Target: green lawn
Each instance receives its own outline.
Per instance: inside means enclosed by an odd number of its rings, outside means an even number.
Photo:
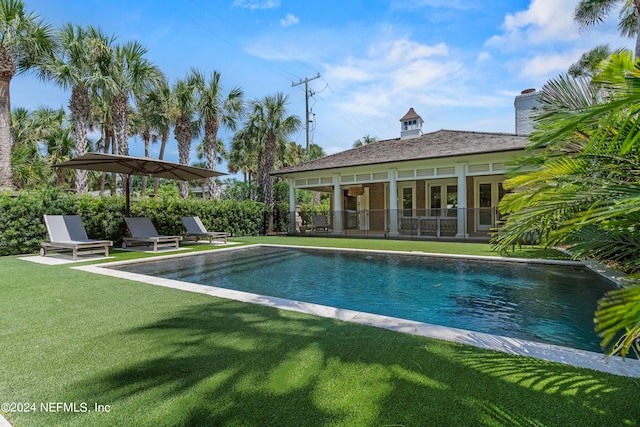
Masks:
[[[1,413],[16,426],[361,426],[483,425],[490,426],[638,425],[640,410],[636,397],[640,390],[637,380],[363,326],[87,273],[64,266],[42,266],[6,256],[0,259],[0,402],[34,402],[37,413]],[[488,245],[275,237],[240,239],[245,243],[323,244],[330,246],[464,253],[489,256]],[[50,402],[75,403],[79,412],[86,406],[88,412],[43,413],[39,404]],[[142,255],[116,252],[117,260]],[[518,256],[536,256],[544,252],[531,249]],[[102,405],[108,412],[93,412],[95,404]]]

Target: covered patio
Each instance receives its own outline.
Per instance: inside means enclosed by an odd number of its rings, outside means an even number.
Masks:
[[[314,230],[312,224],[300,224],[295,209],[291,209],[290,234],[407,239],[431,239],[477,241],[488,241],[491,232],[499,226],[501,219],[497,209],[498,203],[507,192],[502,185],[511,159],[523,153],[528,141],[527,136],[513,134],[442,130],[410,137],[380,141],[277,171],[273,174],[290,182],[290,206],[295,207],[295,190],[305,190],[330,194],[330,210],[327,215],[328,229]]]

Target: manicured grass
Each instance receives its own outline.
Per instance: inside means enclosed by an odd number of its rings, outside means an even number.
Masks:
[[[74,270],[66,266],[42,266],[10,257],[0,258],[0,349],[0,402],[36,402],[36,413],[2,413],[18,426],[268,426],[488,425],[639,425],[640,407],[633,398],[640,390],[637,380],[348,323],[143,284]],[[40,402],[73,402],[80,411],[84,402],[91,411],[95,404],[108,405],[109,412],[40,412]],[[356,241],[344,239],[318,239],[331,246],[396,249],[405,242]],[[303,238],[242,238],[242,242],[314,243]],[[143,255],[115,252],[119,260]],[[413,250],[434,251],[421,241]]]

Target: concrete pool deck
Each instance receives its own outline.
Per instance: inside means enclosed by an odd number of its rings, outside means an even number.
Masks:
[[[421,336],[449,341],[512,354],[533,357],[539,359],[623,376],[640,378],[640,360],[615,356],[608,358],[603,354],[543,343],[436,325],[351,310],[227,289],[181,281],[115,270],[108,267],[162,259],[166,259],[259,246],[296,247],[288,245],[250,245],[191,253],[185,253],[160,256],[147,259],[116,262],[104,264],[72,267],[79,270],[171,288],[239,301],[319,316]],[[442,257],[488,259],[510,262],[542,263],[572,265],[584,265],[584,263],[572,261],[548,261],[494,257],[473,257],[456,255],[428,254],[421,252],[411,252],[411,254]],[[404,254],[408,252],[360,250],[333,248],[317,248],[319,249]]]

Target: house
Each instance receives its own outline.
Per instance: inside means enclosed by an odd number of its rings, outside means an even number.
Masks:
[[[400,120],[400,137],[380,141],[314,160],[278,170],[272,174],[290,181],[290,206],[295,206],[295,189],[301,189],[329,193],[331,197],[330,235],[353,235],[382,236],[394,238],[425,238],[487,240],[491,232],[499,223],[498,203],[506,192],[502,185],[510,160],[524,153],[531,127],[530,111],[537,106],[536,92],[528,89],[516,98],[516,134],[447,130],[423,133],[422,128],[424,121],[412,107]],[[295,233],[295,221],[289,231]]]

